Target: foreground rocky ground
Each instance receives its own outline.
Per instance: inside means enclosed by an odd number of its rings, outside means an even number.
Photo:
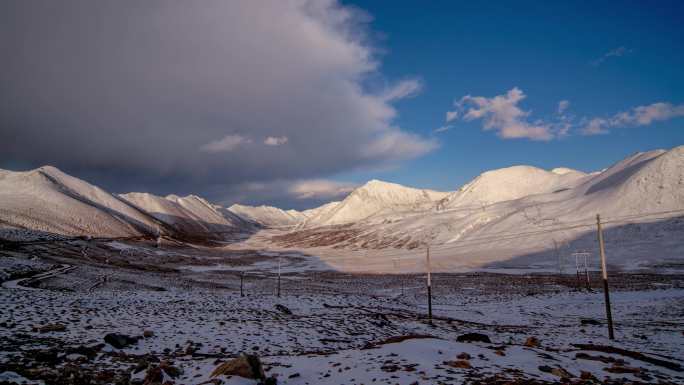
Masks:
[[[281,297],[276,297],[277,282],[270,262],[278,256],[256,251],[220,253],[205,248],[171,247],[161,251],[143,243],[120,243],[72,240],[58,243],[11,245],[0,250],[1,280],[0,311],[0,383],[91,384],[255,384],[259,381],[218,373],[222,364],[244,353],[258,355],[271,384],[332,384],[587,383],[684,383],[684,277],[679,275],[617,274],[611,277],[614,318],[616,322],[616,341],[607,340],[602,292],[577,289],[575,276],[476,274],[437,274],[434,278],[433,320],[428,319],[423,275],[355,275],[297,268],[310,265],[295,255],[282,255]],[[240,275],[248,270],[242,281],[244,297],[240,295]]]

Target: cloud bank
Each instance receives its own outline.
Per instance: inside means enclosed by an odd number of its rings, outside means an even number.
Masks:
[[[418,157],[438,147],[435,141],[399,128],[392,122],[398,114],[392,102],[416,95],[423,86],[419,80],[405,79],[376,94],[364,89],[364,78],[381,75],[375,47],[366,38],[370,16],[332,0],[313,1],[295,0],[171,2],[159,0],[106,2],[73,0],[45,1],[8,0],[0,3],[0,44],[3,48],[3,64],[0,73],[0,136],[0,167],[54,165],[116,191],[145,190],[160,193],[196,192],[218,200],[239,186],[283,180],[314,179],[352,169],[382,165]]]

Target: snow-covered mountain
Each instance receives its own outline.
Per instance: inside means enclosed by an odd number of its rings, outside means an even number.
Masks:
[[[551,171],[547,171],[536,167],[528,166],[513,166],[483,173],[456,191],[451,193],[437,204],[439,209],[460,209],[470,207],[477,207],[494,203],[512,200],[537,194],[547,193],[571,187],[587,176],[585,173],[567,168],[557,168]]]
[[[342,201],[337,204],[323,206],[309,216],[303,223],[303,227],[310,227],[332,225],[357,222],[382,213],[391,214],[418,211],[429,209],[438,201],[446,197],[448,193],[424,189],[411,188],[397,184],[375,180],[371,180],[351,193]]]
[[[296,210],[283,210],[276,207],[263,205],[259,206],[252,206],[236,204],[232,204],[227,210],[246,220],[251,221],[260,225],[268,227],[282,227],[295,225],[306,219],[306,215],[303,213]]]
[[[223,213],[219,208],[196,196],[181,197],[171,196],[165,198],[145,193],[135,193],[115,195],[77,178],[68,175],[54,167],[46,166],[28,172],[15,172],[4,170],[0,171],[0,237],[18,238],[55,235],[72,236],[88,235],[98,237],[116,238],[121,237],[154,236],[159,232],[165,235],[182,239],[224,239],[225,235],[254,230],[254,225],[231,214]]]
[[[31,171],[23,172],[15,172],[3,170],[0,174],[0,228],[4,232],[19,230],[28,230],[48,234],[73,235],[89,235],[103,237],[119,237],[136,236],[153,233],[160,224],[154,217],[114,195],[86,182],[68,175],[53,167],[45,166]]]
[[[505,263],[527,265],[535,261],[520,259],[525,255],[544,253],[543,262],[554,266],[556,257],[550,257],[556,247],[564,249],[566,254],[573,250],[596,249],[596,213],[603,217],[607,241],[612,253],[619,255],[623,265],[645,263],[656,256],[660,261],[684,257],[684,149],[684,145],[667,151],[659,150],[635,154],[599,173],[585,174],[568,170],[549,172],[535,168],[518,166],[484,173],[438,203],[442,209],[398,214],[382,212],[372,216],[373,221],[353,222],[345,226],[310,227],[275,237],[274,241],[282,246],[324,246],[350,249],[423,248],[430,244],[436,266],[447,270],[456,266],[482,266],[488,263]]]
[[[444,268],[491,263],[533,263],[522,258],[560,247],[572,250],[595,248],[595,215],[600,214],[604,218],[607,243],[627,262],[634,263],[645,255],[657,255],[660,259],[681,258],[684,251],[684,145],[670,150],[659,150],[635,154],[599,172],[588,174],[565,168],[548,171],[528,166],[515,166],[483,173],[456,191],[447,193],[412,188],[374,180],[356,189],[343,200],[305,211],[286,210],[265,206],[256,207],[237,205],[226,208],[212,204],[196,196],[179,197],[174,195],[161,197],[145,193],[131,193],[118,196],[48,166],[25,172],[0,171],[0,236],[25,230],[36,233],[109,237],[154,236],[158,229],[166,235],[182,239],[220,239],[222,234],[252,232],[261,227],[280,227],[272,241],[280,246],[301,248],[314,247],[333,247],[337,249],[394,249],[411,250],[431,245],[436,266]]]
[[[221,233],[231,233],[246,227],[248,223],[237,218],[224,216],[216,207],[202,198],[192,195],[181,197],[174,195],[162,197],[147,193],[129,193],[120,195],[121,198],[181,232],[194,237],[204,237],[212,239],[221,238]]]

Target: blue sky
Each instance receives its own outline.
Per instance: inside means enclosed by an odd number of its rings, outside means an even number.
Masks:
[[[518,164],[528,164],[546,168],[565,166],[587,171],[601,169],[633,152],[684,145],[684,118],[676,117],[642,126],[613,127],[608,134],[584,135],[576,130],[561,138],[545,141],[499,138],[494,131],[482,131],[482,121],[454,120],[448,132],[432,133],[434,129],[445,125],[445,112],[453,109],[452,103],[465,95],[495,97],[517,86],[527,97],[517,105],[530,113],[528,120],[544,119],[552,120],[561,100],[570,101],[566,112],[576,119],[598,117],[608,118],[617,113],[658,102],[668,102],[676,106],[684,102],[684,2],[503,2],[407,1],[347,1],[372,15],[371,38],[383,51],[381,72],[388,79],[415,77],[422,81],[423,87],[419,95],[396,102],[399,115],[395,123],[405,129],[437,137],[441,148],[391,170],[342,174],[339,178],[361,182],[371,177],[417,186],[446,190],[456,188],[484,170]]]

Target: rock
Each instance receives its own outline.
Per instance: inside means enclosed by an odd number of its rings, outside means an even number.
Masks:
[[[137,344],[140,337],[133,337],[122,334],[116,333],[110,333],[104,336],[104,341],[117,349],[122,349],[129,346]]]
[[[524,346],[529,347],[538,347],[540,346],[540,342],[539,341],[536,337],[531,336],[527,338],[524,344]]]
[[[200,385],[221,385],[223,384],[223,380],[219,379],[210,379],[210,380],[197,384]]]
[[[164,378],[164,375],[162,369],[158,366],[156,366],[149,369],[148,370],[145,376],[143,383],[143,385],[161,384]]]
[[[147,330],[143,331],[143,337],[146,338],[150,338],[154,336],[154,332],[151,330]]]
[[[612,373],[621,374],[626,374],[628,373],[633,374],[637,374],[641,372],[642,371],[640,368],[624,366],[622,365],[617,365],[615,364],[608,368],[604,368],[604,372],[605,371]]]
[[[259,357],[255,355],[244,354],[239,357],[223,363],[214,369],[210,377],[216,377],[220,375],[234,375],[250,379],[258,379],[262,380],[265,379],[265,374]]]
[[[457,337],[457,341],[460,342],[478,342],[491,343],[490,339],[487,335],[479,333],[466,333],[468,334],[464,334]]]
[[[273,376],[268,378],[267,378],[257,384],[258,385],[277,385],[277,378]]]
[[[50,323],[52,324],[38,325],[33,326],[32,330],[35,332],[43,333],[52,332],[65,332],[66,330],[66,326],[60,323]]]
[[[443,362],[445,363],[443,364],[456,368],[468,369],[472,368],[472,367],[469,361],[460,359],[461,360]]]
[[[552,369],[551,367],[543,365],[544,366],[539,366],[538,369],[539,371],[547,373],[551,373]]]
[[[276,304],[274,308],[284,314],[288,315],[292,315],[293,314],[291,310],[285,306],[281,304]]]
[[[588,371],[581,371],[580,376],[581,379],[584,380],[596,380],[595,376],[590,372]]]
[[[551,374],[561,378],[573,378],[574,376],[566,370],[560,367],[555,367],[557,368],[553,368],[550,372]]]
[[[457,357],[459,359],[463,360],[467,360],[471,359],[471,355],[465,352],[461,352]]]
[[[162,361],[158,366],[154,366],[148,369],[144,380],[142,385],[162,384],[165,377],[176,378],[182,374],[182,370],[173,366],[170,362],[166,361]]]
[[[38,362],[44,363],[52,365],[56,365],[60,361],[58,356],[58,352],[56,350],[48,349],[38,349],[36,350],[30,350],[26,351],[26,356]]]
[[[580,321],[581,325],[601,325],[601,322],[597,320],[593,319],[581,319]]]

